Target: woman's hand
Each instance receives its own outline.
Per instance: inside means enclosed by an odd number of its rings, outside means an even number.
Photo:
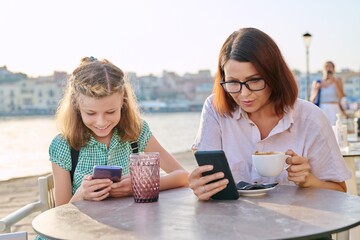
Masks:
[[[219,172],[206,176],[202,176],[202,173],[213,170],[213,165],[205,165],[203,166],[197,167],[189,176],[189,186],[193,191],[196,196],[201,200],[208,200],[215,194],[226,188],[226,187],[229,182],[227,179],[223,179],[212,183],[208,183],[225,177],[223,172]]]
[[[301,187],[314,187],[327,189],[340,191],[345,192],[347,191],[346,185],[344,181],[341,182],[323,181],[319,179],[311,173],[311,166],[308,159],[302,156],[298,156],[296,153],[291,150],[287,150],[286,154],[292,156],[292,157],[287,158],[286,163],[291,166],[287,168],[288,174],[288,181],[292,181],[296,184]]]
[[[73,197],[72,200],[79,200],[83,199],[85,200],[100,201],[108,197],[110,193],[112,181],[109,179],[93,179],[91,175],[85,175],[81,184],[81,185],[76,192]]]
[[[288,158],[287,157],[286,163],[291,166],[287,168],[288,174],[288,179],[289,181],[293,181],[296,185],[298,185],[302,187],[310,187],[313,179],[314,177],[311,173],[311,167],[309,162],[308,159],[302,156],[298,156],[294,151],[290,150],[289,150],[284,154],[292,156]]]
[[[120,197],[131,196],[133,192],[132,193],[132,188],[130,174],[125,174],[127,175],[122,176],[121,181],[116,183],[114,183],[111,185],[110,196],[113,197]]]

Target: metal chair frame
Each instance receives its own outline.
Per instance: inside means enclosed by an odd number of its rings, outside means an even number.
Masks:
[[[54,175],[50,174],[46,176],[42,176],[38,178],[39,196],[39,201],[34,202],[26,205],[5,217],[0,220],[0,233],[11,233],[11,226],[26,217],[35,212],[43,212],[51,208],[55,207],[54,188],[54,183],[53,176]]]

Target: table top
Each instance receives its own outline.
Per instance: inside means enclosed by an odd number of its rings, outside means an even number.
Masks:
[[[360,138],[356,136],[358,135],[352,134],[348,134],[348,150],[346,151],[342,151],[343,158],[344,157],[359,157],[360,155]]]
[[[300,188],[296,186],[278,186],[274,190],[268,191],[266,195],[254,197],[241,197],[237,200],[225,200],[199,201],[189,188],[184,188],[169,190],[160,192],[159,201],[154,203],[135,203],[132,197],[115,199],[110,198],[101,202],[81,201],[68,204],[57,207],[40,214],[32,222],[34,230],[40,235],[51,238],[64,239],[250,239],[309,239],[346,230],[360,224],[360,197],[335,191],[312,188]]]
[[[360,137],[357,136],[357,134],[348,134],[347,136],[348,142],[359,142],[360,141]]]
[[[355,149],[348,147],[350,148],[346,151],[341,151],[343,157],[359,157],[360,155],[360,149],[357,148]]]

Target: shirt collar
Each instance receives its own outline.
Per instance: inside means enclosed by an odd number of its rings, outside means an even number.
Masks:
[[[284,124],[289,126],[288,127],[288,128],[290,132],[290,127],[293,125],[294,121],[294,109],[289,107],[286,107],[285,110],[285,114],[283,118],[284,120]]]
[[[294,112],[294,110],[290,108],[286,108],[284,112],[284,115],[282,119],[280,119],[278,123],[272,131],[271,135],[276,135],[274,134],[280,133],[284,131],[291,131],[291,128],[294,122],[294,116],[293,118]]]
[[[111,149],[117,145],[120,141],[117,128],[113,130],[115,131],[113,132],[109,147],[109,149]],[[101,147],[106,147],[104,143],[100,143],[100,142],[96,140],[92,134],[90,134],[90,139],[87,145],[91,146],[92,145],[97,145]]]
[[[243,116],[246,120],[247,118],[247,113],[242,109],[238,106],[233,113],[233,118],[237,120],[241,119]]]
[[[294,109],[290,108],[291,107],[286,107],[284,111],[284,115],[282,119],[280,119],[279,123],[275,128],[281,123],[281,127],[284,131],[286,129],[290,131],[292,124],[293,126],[294,120]],[[242,108],[238,107],[237,107],[235,111],[233,113],[233,118],[237,120],[242,119],[240,118],[249,119],[248,116],[247,112],[245,112]]]

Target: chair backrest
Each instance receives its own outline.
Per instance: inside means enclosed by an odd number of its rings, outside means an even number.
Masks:
[[[40,201],[43,205],[43,207],[42,212],[54,207],[55,207],[54,187],[54,183],[53,176],[54,175],[50,174],[49,175],[41,177],[38,178],[39,189]]]
[[[0,233],[4,233],[11,232],[11,226],[26,217],[35,212],[39,212],[39,211],[43,212],[51,208],[55,207],[54,188],[53,174],[48,174],[50,175],[40,177],[38,178],[39,196],[39,201],[28,204],[1,219],[0,220]]]

